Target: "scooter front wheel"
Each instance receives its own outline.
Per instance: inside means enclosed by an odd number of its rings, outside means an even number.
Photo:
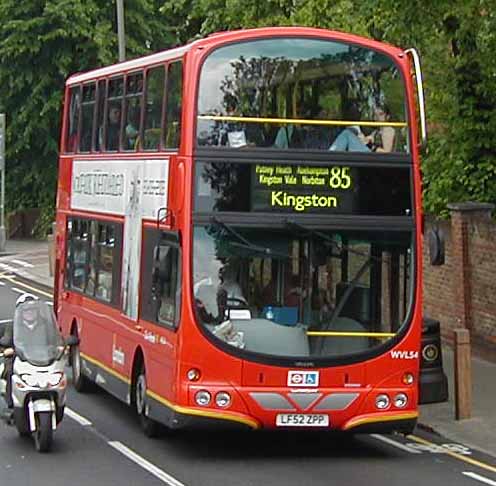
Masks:
[[[34,437],[35,447],[38,452],[46,452],[50,450],[52,443],[53,436],[52,423],[52,412],[38,412],[35,417],[36,425],[36,429],[33,435]]]

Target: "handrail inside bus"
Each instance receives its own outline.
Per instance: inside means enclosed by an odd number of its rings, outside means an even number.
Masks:
[[[275,118],[253,117],[245,117],[221,115],[198,115],[197,118],[203,120],[225,121],[251,123],[291,124],[298,125],[317,125],[340,126],[352,126],[357,125],[361,126],[378,127],[388,126],[393,127],[398,127],[402,128],[407,126],[407,122],[383,122],[343,120],[332,120],[298,119]]]
[[[368,332],[357,332],[323,331],[307,331],[306,334],[308,336],[335,337],[366,337],[387,338],[394,337],[397,335],[394,333],[390,333]]]

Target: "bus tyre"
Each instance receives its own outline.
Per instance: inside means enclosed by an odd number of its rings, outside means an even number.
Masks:
[[[79,349],[79,345],[75,345],[71,347],[71,363],[73,382],[74,387],[78,392],[82,393],[86,392],[91,391],[93,383],[83,374],[82,369],[82,362]]]
[[[36,429],[33,435],[34,437],[35,447],[38,452],[47,452],[51,448],[53,435],[52,424],[52,412],[40,412],[36,414]]]
[[[159,432],[159,424],[147,416],[147,393],[146,395],[147,388],[146,375],[144,365],[142,365],[136,377],[134,403],[135,401],[136,412],[138,416],[141,427],[145,435],[150,438],[157,437]]]

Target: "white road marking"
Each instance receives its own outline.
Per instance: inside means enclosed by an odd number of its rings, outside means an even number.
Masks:
[[[32,268],[35,266],[30,263],[26,262],[22,260],[20,260],[14,259],[10,261],[13,263],[15,263],[24,267]]]
[[[485,477],[472,472],[463,472],[463,475],[470,477],[481,482],[492,486],[496,486],[496,481],[491,480]]]
[[[19,289],[16,287],[12,287],[11,290],[18,293],[23,294],[27,293],[23,290]]]
[[[7,322],[12,322],[12,319],[3,319],[5,320],[0,320],[0,324],[9,323]]]
[[[422,452],[413,448],[393,440],[389,438],[382,435],[376,434],[372,434],[370,435],[376,439],[377,439],[395,447],[413,454],[421,454]]]
[[[65,414],[83,426],[91,426],[92,422],[87,419],[71,409],[67,407],[65,409]]]
[[[5,286],[5,283],[0,281],[0,286]]]
[[[109,441],[108,444],[115,449],[146,470],[152,474],[166,484],[170,486],[186,486],[176,479],[142,457],[130,449],[119,441]]]
[[[50,306],[53,306],[54,305],[53,302],[44,301],[46,302],[44,303]]]

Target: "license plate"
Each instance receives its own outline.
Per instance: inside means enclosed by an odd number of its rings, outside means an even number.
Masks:
[[[324,414],[277,414],[276,419],[276,426],[299,427],[329,427],[329,416]]]

